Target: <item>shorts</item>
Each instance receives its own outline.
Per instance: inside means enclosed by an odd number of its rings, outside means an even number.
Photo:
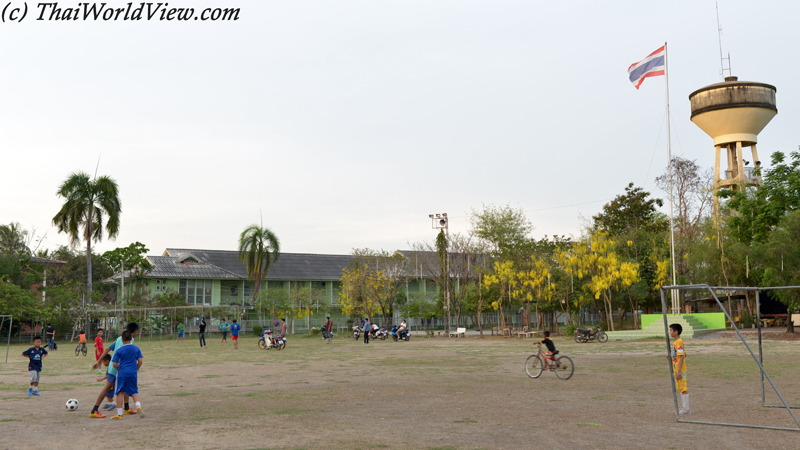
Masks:
[[[554,353],[549,351],[548,351],[546,352],[545,353],[545,357],[550,360],[554,360]]]
[[[184,334],[185,333],[181,332],[179,334],[178,332],[178,337],[180,338],[184,338]]]
[[[235,341],[238,340],[238,335],[234,335],[230,338]]]
[[[116,380],[116,376],[108,373],[107,374],[108,377],[106,381],[115,384]],[[112,386],[112,390],[111,388],[106,395],[106,398],[112,399],[114,395],[114,389]]]
[[[30,382],[33,383],[38,383],[40,380],[40,371],[30,370]]]
[[[687,391],[687,377],[686,373],[683,373],[680,379],[676,381],[676,388],[679,392],[683,393]]]
[[[115,386],[114,395],[123,394],[131,395],[138,394],[137,376],[129,377],[121,377],[117,376]]]
[[[222,334],[223,334],[223,338],[222,338],[223,340],[227,338],[227,331],[223,331]]]

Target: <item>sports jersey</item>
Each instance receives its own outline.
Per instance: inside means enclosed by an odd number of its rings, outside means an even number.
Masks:
[[[102,353],[104,350],[103,345],[103,341],[102,337],[98,336],[96,336],[94,343],[95,341],[96,352],[98,352]]]
[[[36,348],[37,347],[32,347],[22,353],[29,358],[29,362],[28,371],[42,371],[42,357],[48,354],[47,350],[42,347]]]
[[[549,352],[553,353],[556,351],[555,346],[553,342],[549,337],[545,337],[540,343],[544,344],[547,348]]]
[[[184,333],[185,329],[185,327],[182,323],[181,325],[178,325],[177,329],[178,333]]]
[[[241,328],[241,326],[237,323],[233,323],[230,327],[231,335],[233,336],[237,336],[239,335],[239,331]]]
[[[119,367],[118,371],[117,378],[136,377],[137,373],[138,358],[144,358],[140,350],[137,346],[131,344],[127,344],[116,350],[112,359],[112,363],[118,363]]]
[[[116,350],[114,349],[120,349],[123,345],[121,336],[117,338],[117,339],[109,348],[109,350],[114,351]],[[108,373],[115,376],[117,375],[117,369],[114,368],[112,364],[110,364],[108,369]],[[136,339],[132,339],[130,344],[133,344],[135,340]]]
[[[83,333],[81,333],[79,339],[81,343],[85,343],[86,341],[86,335]]]
[[[677,374],[685,374],[687,370],[685,354],[684,344],[681,338],[678,338],[673,345],[672,359],[674,372]],[[684,356],[683,360],[683,364],[679,368],[679,356]]]

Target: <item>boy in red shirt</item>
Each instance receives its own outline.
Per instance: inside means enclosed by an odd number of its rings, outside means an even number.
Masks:
[[[103,329],[101,328],[97,330],[97,335],[94,342],[95,349],[96,361],[99,361],[101,356],[104,352],[103,341],[102,337],[104,333]]]

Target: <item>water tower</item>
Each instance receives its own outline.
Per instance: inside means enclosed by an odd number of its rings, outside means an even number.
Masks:
[[[761,165],[756,148],[757,136],[777,113],[775,87],[764,83],[740,81],[734,76],[728,76],[723,82],[710,85],[697,90],[690,94],[691,110],[691,120],[714,140],[715,152],[715,192],[721,188],[740,189],[749,186],[760,186],[761,178],[753,174],[753,168]],[[721,153],[724,149],[727,159],[727,169],[723,172],[720,167]],[[750,147],[751,161],[745,160],[743,153],[743,147]],[[718,216],[718,198],[714,196],[714,213]]]

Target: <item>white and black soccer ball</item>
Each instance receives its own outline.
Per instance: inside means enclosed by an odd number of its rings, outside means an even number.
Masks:
[[[78,409],[79,403],[77,399],[69,399],[66,403],[66,409],[69,411],[74,411]]]

